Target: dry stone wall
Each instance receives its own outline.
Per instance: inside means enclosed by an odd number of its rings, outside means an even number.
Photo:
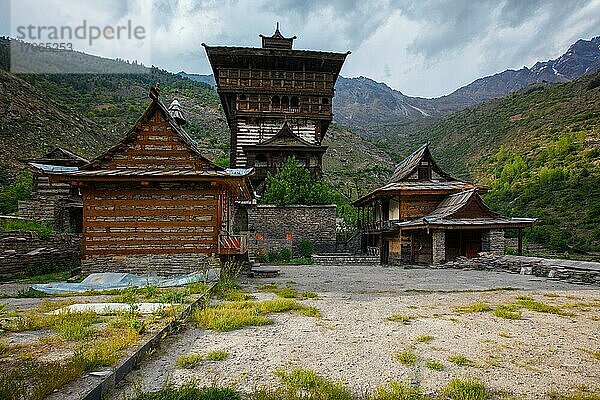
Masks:
[[[247,213],[250,251],[258,249],[264,252],[275,251],[285,248],[290,248],[295,256],[299,256],[299,245],[306,240],[312,242],[314,254],[332,253],[336,251],[336,205],[311,206],[297,205],[282,207],[268,205],[248,206]]]
[[[5,278],[32,273],[39,274],[54,272],[61,270],[73,270],[79,268],[80,260],[81,234],[51,234],[48,238],[41,236],[34,232],[7,231],[0,233],[0,276]]]

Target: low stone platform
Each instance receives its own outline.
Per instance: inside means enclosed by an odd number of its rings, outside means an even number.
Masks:
[[[517,273],[527,275],[541,276],[553,279],[565,280],[570,282],[584,284],[593,284],[600,285],[600,263],[573,260],[553,259],[509,255],[499,256],[492,254],[482,254],[478,258],[468,259],[464,257],[460,257],[453,261],[435,266],[441,268],[473,269],[480,270],[500,270],[511,273]]]
[[[325,254],[313,255],[312,260],[314,265],[328,265],[332,266],[335,265],[339,266],[350,265],[376,265],[380,264],[380,260],[379,256],[355,255],[348,253],[331,253]]]

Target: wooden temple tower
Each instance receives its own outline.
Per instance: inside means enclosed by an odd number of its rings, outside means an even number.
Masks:
[[[313,175],[318,176],[322,174],[322,157],[326,150],[322,142],[333,116],[332,105],[335,83],[348,53],[336,53],[293,49],[293,42],[296,37],[283,37],[278,27],[272,36],[262,36],[261,48],[211,46],[204,44],[215,78],[217,90],[228,122],[231,138],[230,164],[232,168],[256,168],[252,181],[259,194],[264,190],[264,182],[269,172],[273,173],[282,165],[287,157],[294,156],[299,164],[309,169]]]

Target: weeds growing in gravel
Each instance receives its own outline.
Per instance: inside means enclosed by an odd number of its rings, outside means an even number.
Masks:
[[[520,311],[515,311],[519,308],[512,304],[505,305],[501,304],[494,310],[493,315],[500,318],[509,319],[513,320],[521,318],[522,314]]]
[[[308,291],[304,291],[300,293],[294,289],[289,287],[283,288],[279,288],[277,285],[271,284],[265,285],[259,288],[260,291],[272,293],[282,298],[295,299],[314,299],[318,297],[316,293]]]
[[[476,364],[464,355],[451,355],[447,357],[449,361],[458,366],[473,366]]]
[[[435,360],[430,360],[425,362],[425,367],[432,370],[437,371],[443,371],[445,368],[443,364],[443,363],[440,362]]]
[[[537,301],[530,297],[524,296],[517,296],[517,305],[522,308],[542,313],[549,313],[558,315],[563,316],[573,316],[574,314],[563,310],[559,307],[550,305]]]
[[[420,335],[422,336],[418,336],[415,340],[417,342],[423,343],[427,343],[434,339],[434,336],[428,335]]]
[[[427,397],[419,386],[414,387],[407,384],[392,381],[386,385],[377,387],[374,395],[370,396],[365,396],[365,400],[425,400]]]
[[[396,353],[396,360],[402,364],[408,366],[413,366],[417,363],[417,358],[415,354],[410,351],[406,350],[404,351],[400,351]]]
[[[442,396],[447,399],[452,400],[486,400],[492,397],[490,391],[486,388],[484,384],[476,380],[463,380],[454,378],[442,390]]]
[[[196,353],[191,353],[193,354],[188,354],[177,357],[176,362],[176,366],[182,368],[188,369],[192,369],[199,365],[204,359],[204,355]]]
[[[230,354],[225,350],[217,350],[205,354],[195,353],[179,356],[176,360],[176,365],[181,368],[192,369],[199,365],[203,361],[221,361],[226,359]]]
[[[399,313],[397,313],[387,317],[387,320],[392,321],[401,322],[405,324],[408,324],[412,318],[412,316],[405,314]]]
[[[468,305],[464,305],[458,306],[453,307],[453,310],[458,313],[464,313],[487,312],[492,310],[492,309],[487,303],[483,302],[479,302]]]
[[[277,313],[291,311],[296,311],[304,315],[317,316],[318,310],[304,306],[291,299],[279,298],[260,302],[252,301],[226,302],[216,305],[194,311],[192,319],[198,327],[220,331],[230,331],[242,328],[246,326],[258,326],[271,324],[274,321],[265,316],[271,313]]]

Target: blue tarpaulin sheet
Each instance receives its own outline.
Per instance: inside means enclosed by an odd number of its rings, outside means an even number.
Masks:
[[[30,289],[48,294],[56,294],[79,293],[90,291],[100,291],[116,289],[123,289],[129,287],[144,287],[150,285],[160,287],[165,287],[182,286],[190,283],[199,282],[214,282],[219,280],[219,269],[210,269],[202,273],[193,273],[168,277],[150,276],[143,276],[126,273],[95,273],[91,274],[80,283],[60,282],[55,282],[44,284],[33,284]]]

